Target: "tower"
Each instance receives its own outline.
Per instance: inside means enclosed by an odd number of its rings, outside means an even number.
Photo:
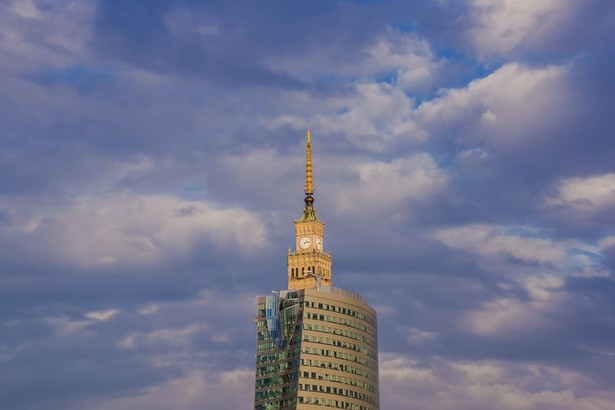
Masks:
[[[311,154],[311,135],[308,129],[306,148],[306,165],[305,206],[301,217],[295,221],[295,251],[289,250],[287,259],[288,273],[288,289],[291,290],[319,288],[323,286],[331,285],[331,254],[324,251],[324,224],[318,219],[314,205]]]
[[[329,408],[360,410],[379,410],[377,324],[376,311],[358,294],[331,285],[331,254],[324,251],[324,224],[318,219],[314,205],[311,153],[311,136],[308,130],[306,148],[306,177],[304,207],[301,217],[295,221],[295,251],[288,250],[287,263],[288,290],[273,291],[271,295],[258,297],[256,323],[257,331],[255,393],[254,410],[295,410]]]

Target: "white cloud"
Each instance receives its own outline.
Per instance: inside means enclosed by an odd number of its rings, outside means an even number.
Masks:
[[[74,320],[68,317],[64,316],[55,316],[46,318],[46,322],[50,324],[55,330],[57,336],[63,337],[72,336],[76,334],[82,333],[87,326],[93,323],[91,320]]]
[[[304,55],[287,57],[278,55],[267,62],[274,70],[281,70],[308,77],[328,75],[338,77],[348,77],[357,82],[362,82],[370,81],[379,76],[390,76],[394,83],[402,89],[408,91],[422,91],[427,89],[437,80],[440,70],[445,63],[445,59],[439,57],[427,40],[421,38],[414,33],[404,33],[389,27],[385,32],[363,46],[358,55],[351,55],[347,58],[340,58],[339,44],[332,44],[330,48],[325,44],[321,44],[318,48]]]
[[[427,382],[432,382],[436,380],[435,374],[430,369],[419,366],[418,361],[403,356],[390,354],[388,355],[382,355],[379,366],[380,385],[384,387],[388,380],[394,380],[405,384],[411,382],[414,386],[416,383]]]
[[[409,121],[413,112],[413,100],[406,95],[401,89],[391,84],[368,82],[355,84],[355,93],[338,101],[336,113],[315,115],[309,122],[324,134],[343,134],[347,140],[357,147],[367,151],[379,152],[384,151],[392,145],[396,139],[401,137],[411,139],[417,138]]]
[[[155,303],[151,303],[144,307],[139,309],[138,312],[141,315],[150,315],[154,314],[159,311],[160,307],[160,305]]]
[[[405,330],[408,335],[406,340],[411,344],[420,345],[429,343],[438,338],[438,333],[428,331],[413,327]]]
[[[206,354],[206,347],[202,342],[207,339],[215,344],[230,344],[237,341],[237,338],[245,336],[246,328],[239,326],[232,326],[234,322],[242,323],[254,314],[255,304],[254,294],[236,292],[230,295],[219,290],[203,289],[196,298],[186,301],[178,301],[150,303],[142,307],[136,308],[132,314],[126,314],[126,320],[132,320],[136,325],[117,339],[116,344],[123,349],[140,349],[172,352],[167,355],[159,352],[159,357],[151,358],[156,362],[160,360],[172,362],[183,366],[183,357],[193,350]],[[147,326],[138,326],[143,323],[147,323]]]
[[[451,248],[460,249],[486,257],[506,257],[511,256],[529,262],[552,263],[558,264],[563,263],[566,257],[565,247],[549,239],[524,236],[509,232],[509,227],[493,225],[469,225],[463,227],[442,229],[434,233],[434,237]]]
[[[24,18],[37,18],[40,14],[39,10],[34,3],[30,0],[15,0],[11,5],[11,10],[16,14]]]
[[[527,292],[531,302],[537,303],[534,307],[515,300],[495,301],[477,314],[482,317],[476,320],[491,328],[489,321],[499,322],[510,317],[521,318],[537,314],[536,310],[530,313],[523,311],[527,309],[541,309],[550,305],[537,305],[541,303],[556,303],[554,299],[559,293],[564,285],[564,277],[569,276],[605,276],[606,272],[598,263],[601,253],[600,245],[575,240],[557,240],[551,238],[541,230],[526,226],[513,226],[474,224],[460,227],[439,229],[432,232],[428,235],[451,248],[469,253],[479,267],[495,277],[501,277],[513,282]]]
[[[313,97],[303,93],[292,93],[287,96],[289,101],[286,113],[270,118],[261,118],[261,123],[272,130],[290,126],[298,130],[309,128],[315,129],[325,135],[343,135],[351,144],[360,149],[375,152],[381,152],[391,148],[398,139],[421,140],[422,136],[417,132],[413,119],[415,99],[409,94],[413,91],[422,91],[430,88],[444,63],[434,52],[429,43],[413,34],[401,33],[389,28],[388,32],[368,45],[364,51],[362,61],[335,67],[335,74],[358,77],[352,82],[352,92],[336,94],[323,99],[320,95]],[[321,75],[329,69],[320,65],[314,68],[312,60],[322,62],[309,56],[309,60],[301,64],[296,59],[275,64],[276,68],[292,66],[294,74],[307,68]],[[391,82],[378,82],[373,79],[378,75],[387,75],[391,77]],[[335,56],[327,61],[337,61]]]
[[[552,130],[564,127],[575,111],[571,97],[565,81],[569,66],[532,67],[517,63],[509,63],[483,78],[475,79],[463,88],[442,89],[434,99],[423,101],[417,108],[414,98],[408,95],[400,84],[379,83],[365,80],[352,85],[353,92],[321,98],[311,97],[301,93],[288,96],[293,108],[285,113],[271,118],[261,118],[261,124],[271,129],[290,127],[303,131],[307,128],[315,129],[322,135],[341,135],[353,146],[368,152],[391,152],[400,141],[421,142],[431,138],[452,138],[456,144],[466,148],[481,144],[504,149],[513,149],[539,143],[543,140],[558,134]],[[292,112],[297,104],[304,108],[301,114]],[[562,113],[568,114],[563,119]]]
[[[30,0],[17,0],[0,4],[0,55],[7,51],[13,57],[17,56],[27,62],[43,62],[47,65],[54,64],[68,64],[74,57],[83,55],[91,33],[91,23],[95,13],[95,5],[93,1],[72,0],[63,2],[56,5],[52,2],[47,2],[44,7],[37,7],[37,2]]]
[[[239,368],[233,370],[208,373],[204,371],[194,370],[184,377],[175,379],[162,385],[150,388],[138,395],[111,400],[91,408],[98,410],[162,410],[178,408],[189,410],[194,410],[206,408],[211,409],[249,409],[253,400],[253,383],[254,373],[252,369]]]
[[[18,198],[5,198],[0,201],[0,210],[10,216],[10,222],[0,227],[0,241],[5,244],[5,259],[26,258],[21,251],[14,255],[11,250],[17,244],[27,245],[31,252],[36,252],[39,260],[61,260],[73,266],[96,267],[122,265],[126,266],[137,265],[146,266],[163,263],[171,258],[184,257],[199,250],[195,246],[204,244],[201,240],[205,239],[215,247],[231,249],[236,248],[245,252],[250,252],[263,248],[267,234],[263,221],[255,214],[240,208],[220,208],[204,200],[189,201],[162,194],[139,194],[124,192],[111,195],[83,195],[64,203],[39,203]]]
[[[468,410],[472,409],[537,410],[555,408],[565,410],[606,410],[610,408],[615,397],[613,393],[593,389],[594,384],[580,373],[553,366],[529,364],[518,364],[496,361],[462,361],[439,359],[422,360],[393,353],[381,353],[380,374],[382,408],[408,408],[408,403],[412,403],[412,408],[423,410]]]
[[[599,247],[603,250],[607,248],[615,245],[615,236],[609,236],[604,238],[599,241]]]
[[[356,165],[346,172],[351,173],[355,179],[352,183],[344,184],[334,197],[334,211],[338,213],[355,212],[361,213],[372,212],[386,213],[397,208],[405,201],[426,201],[435,194],[445,189],[448,181],[448,176],[446,172],[438,167],[432,157],[424,153],[405,158],[401,158],[388,162],[370,162]]]
[[[150,345],[161,345],[183,347],[187,347],[190,343],[190,338],[196,333],[206,328],[202,326],[195,324],[178,328],[167,328],[155,330],[145,335],[142,341],[143,344]]]
[[[548,304],[541,301],[535,301],[527,302],[509,298],[499,298],[483,304],[479,309],[466,312],[463,316],[462,321],[469,331],[477,334],[496,337],[497,338],[506,338],[510,333],[523,334],[527,334],[539,330],[544,327],[547,323],[544,313],[548,308]]]
[[[65,316],[56,316],[46,317],[45,321],[51,325],[55,329],[57,337],[70,337],[81,336],[87,333],[93,334],[90,326],[95,325],[96,323],[108,321],[114,317],[120,312],[116,309],[107,309],[109,310],[93,311],[84,313],[86,320],[78,320]]]
[[[536,301],[543,301],[552,300],[554,297],[554,292],[556,292],[565,285],[564,280],[560,277],[548,275],[546,276],[528,277],[524,282],[525,288],[528,292],[531,298]]]
[[[416,135],[426,138],[452,132],[458,143],[471,146],[481,142],[491,146],[510,148],[530,143],[543,137],[535,131],[561,122],[561,118],[552,118],[548,113],[553,112],[553,107],[563,110],[565,92],[563,78],[567,71],[565,67],[550,66],[542,68],[534,68],[514,63],[505,65],[486,77],[474,80],[464,88],[442,90],[439,97],[422,103],[416,110],[414,118]]]
[[[576,0],[472,0],[474,27],[469,31],[470,40],[476,49],[479,56],[483,58],[493,55],[506,55],[518,48],[526,48],[540,42],[552,32],[558,29],[572,17],[575,8]]]
[[[602,210],[611,209],[615,208],[615,173],[609,173],[591,177],[583,178],[572,178],[564,180],[559,183],[557,196],[545,199],[545,204],[549,206],[559,206],[568,207],[581,212],[590,214]]]
[[[110,310],[98,311],[94,311],[86,313],[85,316],[90,319],[98,321],[106,321],[110,319],[118,313],[118,309],[108,309]]]
[[[370,46],[366,53],[368,58],[360,64],[354,66],[364,68],[370,67],[373,72],[391,71],[395,73],[396,85],[405,90],[425,90],[431,85],[444,62],[436,54],[426,40],[420,38],[415,34],[402,33],[389,29],[386,36],[383,36]]]

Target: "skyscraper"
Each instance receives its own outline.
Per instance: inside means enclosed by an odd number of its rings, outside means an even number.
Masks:
[[[295,250],[289,250],[287,257],[288,289],[274,292],[268,296],[259,296],[256,321],[257,331],[255,401],[254,410],[335,408],[359,410],[379,410],[377,331],[376,313],[361,296],[353,292],[332,286],[331,253],[324,250],[324,224],[318,219],[314,205],[312,174],[310,132],[307,131],[305,203],[302,215],[294,224],[296,237]]]

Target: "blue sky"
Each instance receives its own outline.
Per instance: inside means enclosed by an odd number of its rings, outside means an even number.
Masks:
[[[0,402],[9,409],[177,409],[251,409],[255,340],[253,319],[257,295],[286,287],[286,250],[294,244],[292,222],[303,210],[304,131],[312,129],[316,208],[327,225],[325,247],[333,252],[333,284],[362,293],[379,312],[381,408],[427,410],[610,409],[615,399],[615,116],[615,5],[609,0],[262,1],[4,0],[0,4]]]

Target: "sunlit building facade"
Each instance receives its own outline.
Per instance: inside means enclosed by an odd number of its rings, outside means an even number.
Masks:
[[[376,313],[362,297],[353,292],[332,286],[331,279],[331,253],[324,250],[324,224],[318,220],[314,206],[312,175],[310,134],[308,130],[306,150],[306,168],[305,207],[301,218],[295,222],[296,248],[288,251],[288,289],[258,297],[257,318],[257,337],[255,399],[255,410],[332,408],[360,410],[379,410],[377,328]]]

